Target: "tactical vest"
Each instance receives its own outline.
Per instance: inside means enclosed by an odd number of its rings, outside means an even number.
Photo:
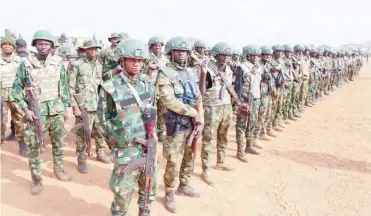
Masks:
[[[248,99],[248,94],[251,93],[254,97],[256,99],[261,97],[260,92],[260,85],[262,74],[262,68],[257,64],[255,65],[248,61],[243,63],[242,63],[240,67],[244,71],[243,76],[242,94],[241,94],[243,99]]]
[[[199,87],[198,85],[199,79],[197,75],[196,71],[189,68],[182,68],[178,67],[173,64],[169,64],[170,67],[177,72],[176,78],[171,82],[174,89],[174,94],[177,99],[183,103],[195,108],[197,99],[200,95]],[[164,117],[165,117],[165,120],[167,135],[172,135],[180,131],[188,130],[188,129],[192,128],[191,118],[187,116],[180,115],[168,109],[166,109]],[[164,71],[165,77],[166,75],[166,71]]]
[[[261,88],[261,97],[264,96],[268,95],[268,94],[273,92],[276,91],[274,78],[273,77],[271,73],[270,63],[269,62],[265,62],[262,59],[261,63],[262,65],[262,69]]]
[[[134,138],[148,139],[142,112],[137,102],[127,84],[131,80],[122,73],[120,75],[116,75],[110,80],[101,85],[105,91],[109,93],[114,102],[114,116],[106,116],[107,120],[110,121],[111,128],[109,128],[108,142],[113,145],[112,154],[118,164],[127,164],[130,160],[135,160],[142,156],[142,146],[134,141]],[[154,88],[147,75],[140,75],[136,84],[132,84],[144,104],[154,104]]]
[[[32,79],[32,84],[34,88],[38,98],[40,102],[50,101],[55,100],[60,98],[61,85],[60,78],[60,73],[62,62],[61,57],[57,56],[48,55],[47,59],[43,65],[39,62],[35,55],[29,55],[27,60],[24,61],[25,66],[28,73]]]
[[[204,106],[215,106],[231,104],[231,98],[225,84],[224,84],[219,76],[215,76],[217,77],[212,77],[212,87],[207,89],[205,94],[203,97],[203,102]],[[225,77],[230,84],[232,84],[233,77],[233,73],[227,64],[225,71],[220,71],[220,73],[223,73]]]
[[[302,69],[303,77],[303,79],[308,80],[310,75],[310,61],[307,59],[303,57],[302,57],[300,61],[300,65]]]
[[[102,80],[102,65],[97,59],[94,63],[94,67],[88,60],[82,59],[75,63],[79,66],[79,71],[76,75],[77,80],[76,83],[76,93],[82,93],[84,100],[84,106],[87,111],[96,111],[97,107],[98,95],[97,89],[99,84],[101,84]]]
[[[284,74],[286,83],[287,82],[292,82],[294,78],[293,73],[292,60],[287,58],[285,58],[284,63],[285,67]]]
[[[0,59],[0,64],[1,86],[3,89],[6,88],[11,88],[13,84],[14,79],[17,72],[18,67],[21,62],[21,58],[13,55],[11,58],[11,62],[8,63],[1,58]]]

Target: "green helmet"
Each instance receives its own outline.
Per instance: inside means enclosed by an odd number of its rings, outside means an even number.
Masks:
[[[35,45],[36,40],[43,40],[50,41],[52,43],[52,47],[54,47],[54,40],[52,35],[51,32],[50,32],[46,30],[40,30],[36,32],[35,32],[32,39],[32,43],[31,41],[32,46],[36,46]]]
[[[162,38],[158,36],[154,36],[150,38],[148,42],[148,46],[150,47],[155,44],[161,44],[162,47],[164,45],[164,41],[163,38]]]
[[[1,45],[3,45],[3,43],[7,43],[11,44],[15,49],[16,45],[16,40],[10,35],[4,35],[6,36],[2,38],[1,41]]]
[[[192,51],[192,46],[189,42],[185,37],[174,37],[167,41],[167,42],[165,46],[165,54],[168,55],[171,51],[175,49],[175,50],[179,50]]]
[[[317,51],[320,55],[321,54],[324,52],[324,49],[322,48],[318,48]]]
[[[268,54],[272,55],[273,53],[273,51],[271,47],[265,45],[261,47],[261,54]]]
[[[291,45],[287,44],[286,44],[283,46],[285,51],[288,52],[289,52],[293,53],[294,51],[293,47]]]
[[[284,51],[284,47],[281,45],[277,44],[277,45],[272,46],[272,48],[274,52],[279,51]]]
[[[310,48],[309,52],[312,54],[313,53],[317,53],[317,49],[313,47],[314,48]]]
[[[237,55],[241,56],[242,54],[243,53],[239,50],[241,49],[233,49],[233,55]]]
[[[294,50],[295,52],[300,51],[305,51],[305,47],[302,45],[298,44],[294,46]]]
[[[100,49],[101,49],[101,45],[100,47],[96,42],[97,41],[92,40],[88,40],[84,42],[82,47],[80,48],[85,49],[86,49],[94,47]]]
[[[207,46],[206,43],[204,41],[198,40],[194,42],[194,48],[198,48],[197,47],[201,48],[205,48],[206,50]]]
[[[261,52],[260,48],[256,45],[251,44],[243,47],[243,51],[242,55],[244,56],[251,55],[260,55],[261,53]]]
[[[118,42],[128,39],[129,39],[129,37],[127,33],[123,32],[122,32],[118,34],[117,37]]]
[[[305,51],[310,51],[310,47],[306,45],[304,45]]]
[[[121,59],[122,58],[130,58],[141,59],[145,59],[149,58],[149,54],[148,47],[146,43],[140,40],[132,39],[129,39],[122,41],[119,43],[117,48],[115,52],[115,56],[117,60]]]
[[[233,50],[232,46],[227,43],[223,42],[222,42],[215,44],[213,48],[212,49],[212,56],[223,55],[231,55],[233,54]]]

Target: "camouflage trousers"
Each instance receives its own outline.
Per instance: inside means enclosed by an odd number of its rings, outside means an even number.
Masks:
[[[354,70],[352,69],[350,70],[349,71],[349,75],[348,76],[349,80],[351,80],[352,82],[354,75]]]
[[[300,90],[300,94],[299,98],[300,102],[301,105],[305,105],[303,104],[307,101],[309,89],[309,80],[305,79],[304,79],[301,85]]]
[[[259,132],[258,117],[260,106],[260,99],[255,99],[251,107],[251,104],[250,107],[250,112],[248,113],[241,114],[237,116],[236,125],[236,142],[237,140],[238,149],[242,152],[244,152],[245,148],[244,139],[244,135],[248,144],[249,144],[251,140],[256,138],[259,136]]]
[[[89,120],[89,128],[91,132],[91,137],[95,140],[96,146],[96,150],[97,154],[100,149],[105,149],[106,147],[103,137],[99,130],[99,122],[96,111],[91,111],[87,112]],[[77,132],[76,137],[76,153],[79,161],[85,161],[86,159],[86,154],[84,150],[86,149],[86,146],[84,138],[83,130],[81,130]],[[75,124],[77,124],[82,123],[82,119],[77,117],[75,119]]]
[[[330,83],[330,89],[333,90],[334,90],[334,87],[337,86],[338,74],[336,73],[332,73]]]
[[[296,114],[297,113],[300,106],[301,105],[300,100],[300,92],[302,84],[302,82],[293,82],[292,94],[291,105],[289,113],[294,114]]]
[[[212,148],[212,141],[216,136],[217,142],[216,141],[217,153],[217,163],[223,164],[225,161],[225,149],[228,144],[228,131],[232,122],[233,113],[231,103],[226,105],[214,106],[215,107],[208,106],[204,107],[204,116],[205,126],[203,132],[201,157],[202,159],[202,168],[204,172],[209,171],[211,167],[209,161],[210,152]]]
[[[330,83],[331,77],[326,76],[325,78],[324,76],[324,88],[323,86],[324,90],[324,93],[327,94],[328,94],[328,92],[330,89]]]
[[[287,82],[289,83],[285,83],[284,88],[285,89],[284,92],[282,108],[282,115],[284,119],[287,119],[290,115],[291,114],[292,116],[291,110],[292,100],[293,82]]]
[[[48,131],[51,140],[53,157],[54,167],[54,171],[57,173],[63,171],[63,149],[64,139],[66,132],[64,125],[65,124],[63,113],[55,115],[47,115],[41,116],[42,127],[43,135]],[[40,169],[41,165],[40,154],[40,150],[37,144],[37,139],[36,134],[32,123],[28,122],[24,126],[24,130],[25,134],[24,139],[25,143],[29,145],[30,150],[29,161],[29,165],[31,173],[32,180],[35,182],[42,181],[41,173]]]
[[[11,117],[15,125],[15,134],[18,142],[23,141],[24,136],[24,132],[23,130],[24,124],[22,120],[24,113],[19,107],[17,103],[15,101],[11,102],[7,101],[2,101],[4,102],[2,106],[2,112],[1,121],[2,119],[1,126],[1,143],[3,143],[7,125],[8,123],[8,112],[10,109]]]
[[[261,135],[265,135],[267,132],[269,120],[272,118],[272,98],[271,94],[267,94],[262,96],[261,97],[258,116],[258,125],[256,134]]]
[[[184,131],[179,131],[173,135],[170,136],[168,135],[163,146],[163,150],[162,155],[167,161],[165,169],[164,178],[165,189],[168,193],[168,191],[173,191],[175,187],[175,179],[179,174],[179,180],[181,184],[187,185],[189,184],[191,175],[194,169],[192,161],[192,148],[186,145],[188,139],[191,133],[191,129]]]
[[[319,80],[315,79],[313,79],[312,82],[309,83],[308,101],[313,101],[315,99],[319,83]]]
[[[272,104],[272,115],[270,120],[268,124],[268,130],[272,128],[272,127],[276,127],[281,119],[282,119],[282,108],[284,96],[284,88],[282,87],[277,87],[276,92],[277,96],[273,99]]]
[[[165,131],[165,122],[164,118],[165,108],[163,104],[160,100],[157,100],[157,133],[162,136]]]
[[[140,208],[142,208],[146,198],[145,193],[145,188],[146,180],[145,169],[142,167],[135,169],[131,174],[125,175],[122,171],[127,165],[120,165],[115,163],[114,166],[109,183],[110,190],[113,192],[114,198],[112,202],[110,211],[112,216],[124,216],[128,215],[128,210],[132,197],[135,188],[138,184],[138,201],[137,203]],[[158,184],[157,173],[158,175],[158,166],[156,163],[155,176],[152,182],[152,188],[150,193],[149,200],[147,200],[148,206],[156,199]]]

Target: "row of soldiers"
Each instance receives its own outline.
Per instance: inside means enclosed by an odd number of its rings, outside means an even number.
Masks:
[[[43,134],[48,132],[51,139],[55,176],[62,181],[72,180],[63,168],[63,148],[66,132],[64,124],[68,116],[67,108],[71,106],[77,125],[88,119],[89,136],[95,139],[97,159],[104,163],[114,163],[109,185],[114,197],[111,206],[111,215],[126,215],[135,185],[138,184],[139,201],[139,215],[149,215],[149,205],[157,196],[158,175],[157,161],[153,165],[149,189],[147,167],[139,167],[130,172],[125,172],[131,163],[143,157],[150,157],[149,142],[141,142],[137,140],[159,140],[163,145],[162,155],[167,161],[163,178],[165,186],[165,205],[170,212],[178,212],[175,196],[176,177],[180,177],[177,193],[191,197],[200,197],[200,193],[190,185],[194,164],[194,148],[188,144],[190,139],[201,139],[202,180],[209,185],[215,185],[210,162],[212,143],[216,139],[217,155],[216,170],[231,171],[235,169],[226,163],[225,150],[228,144],[227,135],[235,113],[236,123],[237,158],[243,162],[248,162],[248,154],[260,154],[264,146],[257,140],[261,139],[270,140],[279,131],[283,131],[287,124],[300,118],[306,107],[310,107],[334,90],[353,79],[362,66],[363,57],[357,52],[336,51],[327,46],[323,49],[310,46],[295,45],[292,49],[289,45],[262,46],[248,45],[239,53],[227,43],[217,43],[210,50],[202,40],[191,44],[185,37],[174,37],[165,43],[160,37],[151,37],[147,43],[133,39],[120,40],[117,33],[108,38],[112,45],[98,53],[100,46],[93,40],[86,41],[78,50],[80,57],[65,69],[60,57],[53,54],[54,41],[50,32],[42,30],[34,34],[32,45],[36,47],[38,54],[15,52],[16,42],[10,37],[5,36],[1,42],[2,53],[1,64],[3,118],[9,108],[14,121],[21,154],[28,157],[32,180],[31,193],[35,195],[40,194],[43,188],[40,166],[41,141],[36,130],[35,122],[41,120]],[[77,131],[76,138],[77,170],[83,174],[88,172],[87,157],[89,148],[85,129]],[[151,133],[146,117],[157,115],[156,121],[156,134]],[[31,97],[37,98],[38,110],[32,110],[30,106]],[[7,120],[2,123],[2,141],[4,134]],[[107,143],[111,151],[111,158],[105,152]]]

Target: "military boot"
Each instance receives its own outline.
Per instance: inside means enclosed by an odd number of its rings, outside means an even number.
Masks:
[[[19,144],[19,154],[24,157],[29,157],[29,153],[30,153],[26,145],[23,141],[20,141]]]
[[[266,133],[262,133],[259,138],[261,140],[271,141],[271,139]]]
[[[165,205],[168,210],[172,213],[176,213],[177,211],[177,207],[174,197],[174,192],[170,191],[169,191],[165,193]]]
[[[111,160],[109,156],[105,153],[104,149],[99,149],[97,153],[97,160],[102,162],[103,163],[110,164],[111,162]]]
[[[267,130],[267,135],[271,137],[277,137],[277,135],[272,131],[274,130]]]
[[[245,153],[257,155],[260,155],[261,153],[261,151],[257,148],[250,144],[248,144],[245,150]]]
[[[202,175],[201,176],[202,180],[207,184],[211,186],[215,185],[214,184],[214,182],[211,177],[210,172],[206,171],[203,171]]]
[[[31,185],[30,191],[32,195],[39,195],[43,190],[44,189],[42,183],[38,181],[34,182],[34,180]]]
[[[291,124],[291,123],[288,118],[284,118],[283,121],[284,124]]]
[[[16,140],[15,132],[13,130],[9,135],[4,138],[5,141],[12,141]]]
[[[67,173],[62,169],[64,168],[58,167],[54,167],[54,173],[58,180],[65,182],[70,181],[71,179],[71,177],[67,175]]]
[[[236,170],[235,169],[231,167],[230,167],[227,165],[223,163],[217,163],[215,169],[225,171],[229,171],[227,172],[232,171]]]
[[[283,120],[281,119],[280,118],[278,125],[280,127],[284,129],[286,128],[286,127]]]
[[[292,121],[297,121],[297,119],[293,116],[295,115],[290,115],[288,119]]]
[[[80,158],[78,158],[77,162],[78,162],[77,166],[77,170],[82,174],[84,174],[88,173],[88,168],[86,163],[86,159]]]
[[[254,148],[255,147],[259,149],[263,149],[264,147],[265,146],[261,143],[259,143],[257,139],[253,139],[251,140],[251,144]]]
[[[200,197],[200,193],[198,193],[195,189],[188,185],[183,185],[185,184],[180,183],[178,187],[177,192],[182,195],[192,197]]]
[[[138,216],[150,216],[150,210],[148,207],[145,211],[143,208],[139,208]]]
[[[310,107],[312,107],[313,106],[311,102],[310,101],[306,101],[305,104],[305,106]]]

